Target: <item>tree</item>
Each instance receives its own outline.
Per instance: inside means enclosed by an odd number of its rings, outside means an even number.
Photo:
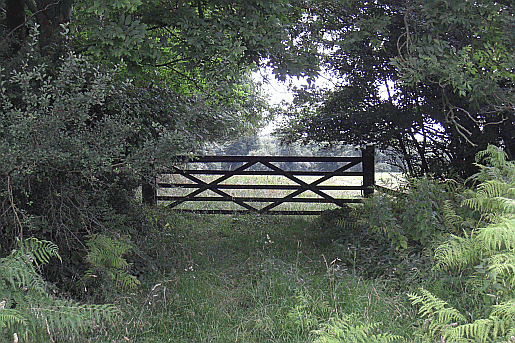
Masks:
[[[199,101],[220,111],[211,111],[214,117],[226,116],[227,128],[230,132],[241,116],[231,117],[227,115],[243,110],[248,114],[253,113],[254,117],[244,116],[245,122],[255,124],[261,119],[260,112],[264,105],[264,101],[258,101],[250,79],[250,69],[264,65],[271,67],[278,76],[284,78],[286,74],[313,75],[317,70],[317,55],[314,47],[301,40],[301,26],[302,15],[301,2],[288,2],[280,0],[238,1],[225,2],[216,0],[167,2],[156,0],[109,1],[89,0],[73,1],[73,13],[71,0],[61,0],[53,2],[46,0],[26,0],[21,2],[9,0],[3,0],[7,9],[6,22],[12,12],[21,13],[16,23],[8,26],[6,34],[20,33],[23,38],[31,22],[36,21],[40,26],[42,48],[49,52],[60,44],[48,44],[63,38],[58,33],[59,25],[68,22],[72,38],[66,43],[74,51],[93,59],[98,63],[112,63],[118,66],[118,77],[132,77],[138,87],[152,87],[159,88],[166,84],[164,92],[172,91],[193,101]],[[17,5],[16,10],[9,10],[13,4]],[[10,50],[6,54],[11,56],[15,53]]]
[[[145,224],[135,205],[135,195],[142,176],[147,176],[152,163],[158,171],[173,165],[175,156],[192,153],[203,143],[237,137],[256,128],[266,106],[249,76],[251,69],[259,63],[288,68],[279,72],[303,68],[302,49],[290,41],[297,14],[286,11],[290,4],[282,1],[234,2],[202,1],[198,2],[122,1],[75,1],[70,23],[63,23],[59,1],[47,3],[36,1],[36,8],[26,1],[21,3],[22,13],[0,39],[3,53],[0,66],[0,256],[13,249],[15,238],[34,237],[55,241],[66,261],[60,269],[49,267],[50,281],[65,282],[84,275],[87,241],[100,233],[119,238],[124,234],[137,234]],[[51,18],[52,30],[46,31],[41,15]],[[13,50],[9,37],[19,33],[18,47]],[[14,2],[0,0],[1,8]],[[8,20],[4,15],[0,20],[0,28]],[[261,35],[253,39],[253,29]]]
[[[94,0],[78,2],[75,7],[78,14],[76,22],[72,22],[72,28],[77,36],[74,44],[77,49],[102,60],[119,61],[123,59],[131,71],[153,71],[157,68],[190,85],[195,89],[214,86],[204,81],[211,80],[218,82],[218,87],[226,85],[239,76],[250,65],[266,65],[274,69],[275,73],[280,75],[314,73],[317,67],[316,54],[309,53],[310,46],[294,43],[299,34],[296,26],[302,17],[302,12],[297,3],[280,0],[238,1],[180,1],[176,2],[152,1],[120,1],[108,2]]]
[[[408,7],[405,17],[405,33],[399,48],[399,55],[391,62],[399,69],[400,83],[411,86],[423,84],[433,85],[442,95],[442,107],[446,121],[453,124],[458,133],[472,145],[478,144],[474,141],[474,132],[469,131],[468,126],[461,123],[462,118],[467,118],[484,132],[486,126],[493,125],[508,153],[514,158],[512,133],[513,129],[515,106],[513,91],[515,76],[515,64],[514,51],[515,33],[514,4],[509,1],[495,1],[485,0],[471,3],[467,2],[457,4],[443,0],[429,2],[425,0],[417,2],[415,6]]]
[[[482,90],[480,80],[488,77],[491,81],[482,96],[474,96],[447,81],[457,77],[458,61],[453,64],[450,56],[459,61],[471,47],[470,37],[474,35],[491,37],[489,46],[497,37],[492,27],[511,22],[512,7],[500,5],[489,6],[490,1],[464,2],[458,6],[451,5],[449,1],[416,1],[383,0],[371,2],[367,1],[312,2],[313,21],[309,30],[320,33],[317,37],[321,47],[326,53],[325,68],[339,80],[334,90],[327,91],[320,97],[306,97],[312,94],[303,89],[299,93],[297,108],[293,109],[288,121],[279,131],[284,140],[291,141],[341,142],[358,145],[372,143],[383,149],[392,151],[402,158],[402,168],[414,176],[427,173],[446,174],[458,173],[466,177],[474,173],[474,154],[491,143],[507,145],[509,135],[515,126],[513,121],[505,120],[508,107],[486,106],[502,94],[509,95],[511,83],[506,72],[502,76],[492,67],[483,68],[477,82],[468,77],[469,86]],[[496,53],[506,57],[503,62],[495,62],[506,69],[513,41],[512,33],[506,33],[501,40],[504,50]],[[505,96],[496,103],[510,104]],[[485,26],[486,18],[496,24]],[[436,81],[434,73],[440,73],[441,78]],[[304,100],[312,105],[306,108]]]

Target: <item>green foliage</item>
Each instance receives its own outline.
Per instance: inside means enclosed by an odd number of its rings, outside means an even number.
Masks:
[[[118,91],[109,72],[91,64],[86,59],[68,52],[54,65],[39,53],[37,46],[37,33],[33,33],[24,51],[18,58],[2,65],[0,75],[0,106],[1,138],[0,145],[1,195],[10,205],[8,211],[4,200],[0,224],[5,237],[12,236],[1,243],[7,250],[11,239],[25,231],[29,235],[41,236],[64,229],[64,235],[97,226],[94,222],[112,212],[114,208],[130,208],[128,199],[138,177],[136,161],[130,151],[129,139],[134,136],[136,125],[127,114],[115,110]]]
[[[466,222],[455,212],[461,199],[461,186],[453,180],[442,181],[432,180],[428,178],[410,179],[403,189],[394,192],[379,189],[373,197],[364,200],[365,212],[361,220],[362,224],[368,226],[375,232],[386,234],[387,238],[398,248],[406,248],[409,242],[414,242],[424,245],[452,233],[460,233]]]
[[[335,142],[357,145],[374,144],[380,149],[394,152],[403,171],[413,177],[430,174],[448,177],[467,177],[478,171],[472,163],[475,153],[486,148],[488,144],[505,144],[512,160],[515,150],[513,146],[514,68],[513,48],[515,40],[512,2],[488,0],[458,3],[447,0],[421,0],[409,1],[383,0],[375,1],[353,0],[339,2],[336,7],[331,1],[312,1],[308,9],[312,20],[305,24],[306,30],[324,51],[324,67],[335,86],[320,90],[307,87],[299,90],[295,102],[279,130],[280,137],[289,142],[318,143]]]
[[[15,237],[35,236],[41,239],[52,238],[69,259],[65,259],[63,272],[51,263],[46,270],[52,281],[67,282],[81,276],[87,267],[81,259],[86,255],[84,241],[98,233],[116,229],[120,235],[139,229],[144,224],[138,217],[135,194],[143,175],[150,178],[149,166],[152,162],[161,168],[174,164],[174,156],[191,152],[204,139],[211,139],[227,131],[222,117],[207,121],[214,115],[204,102],[202,115],[198,106],[188,106],[189,100],[172,93],[166,94],[167,89],[146,92],[117,77],[117,70],[106,65],[98,65],[68,50],[56,60],[42,56],[37,46],[38,35],[35,29],[29,37],[27,43],[15,58],[0,62],[0,235],[1,255],[13,249]],[[237,123],[253,116],[241,109],[234,119]],[[124,224],[112,229],[110,223],[123,220]],[[236,130],[248,124],[230,124]],[[202,129],[203,124],[210,126]]]
[[[172,134],[178,144],[184,145],[184,150],[192,151],[197,149],[203,144],[211,145],[215,142],[223,142],[230,139],[234,139],[259,127],[266,104],[259,94],[257,86],[248,77],[243,77],[234,85],[235,90],[220,94],[215,91],[193,92],[178,89],[165,79],[157,77],[148,81],[144,76],[133,79],[133,84],[127,87],[120,101],[126,111],[136,113],[141,123],[137,136],[138,144],[142,144],[146,140],[154,140],[167,133]],[[236,86],[241,90],[237,96]]]
[[[134,248],[128,239],[116,238],[112,238],[102,234],[92,237],[88,242],[88,254],[85,259],[91,266],[86,272],[86,278],[96,278],[100,284],[100,288],[110,291],[111,289],[110,285],[114,283],[114,288],[120,290],[125,290],[137,287],[140,283],[135,276],[130,274],[131,270],[131,264],[127,262],[124,256],[128,254]]]
[[[420,305],[419,314],[426,320],[420,329],[424,338],[438,338],[446,342],[506,342],[510,341],[515,329],[515,323],[513,319],[513,301],[494,305],[493,310],[487,318],[483,318],[477,319],[472,322],[467,322],[467,317],[454,308],[449,306],[446,302],[438,298],[425,289],[421,289],[418,294],[408,294],[414,305]]]
[[[484,0],[472,3],[463,3],[456,5],[446,0],[430,1],[420,0],[411,8],[412,14],[406,17],[406,31],[399,49],[399,55],[393,61],[395,66],[399,69],[402,82],[407,84],[434,83],[443,91],[451,91],[466,99],[476,108],[483,106],[482,111],[493,110],[496,115],[513,108],[513,96],[511,91],[515,77],[514,73],[513,44],[515,37],[513,33],[514,22],[512,17],[514,8],[511,2]],[[447,108],[447,118],[452,121],[457,120],[454,116],[462,108],[447,97],[444,102]],[[419,27],[423,30],[413,31],[414,27]],[[459,130],[460,123],[454,122]],[[463,134],[468,134],[464,129]]]
[[[486,227],[480,229],[468,236],[462,237],[454,237],[438,246],[435,250],[436,269],[464,273],[472,278],[468,282],[474,286],[474,292],[482,293],[489,292],[498,298],[512,294],[515,286],[515,254],[514,242],[515,236],[515,222],[511,220],[495,224],[491,224]]]
[[[394,235],[389,235],[372,229],[366,219],[370,215],[362,205],[348,206],[341,209],[327,211],[319,217],[320,237],[316,240],[321,244],[325,242],[331,242],[337,252],[338,258],[337,262],[340,267],[355,276],[370,279],[379,279],[396,289],[409,289],[415,284],[426,282],[426,279],[431,277],[431,259],[429,250],[419,244],[407,244],[404,249]]]
[[[119,62],[123,60],[133,72],[147,71],[168,74],[175,84],[187,84],[188,89],[230,88],[233,81],[251,65],[262,64],[271,68],[284,78],[286,74],[299,75],[317,70],[316,53],[309,40],[302,39],[301,31],[296,28],[302,18],[302,11],[298,4],[280,0],[268,1],[223,2],[215,1],[169,3],[165,2],[117,1],[108,2],[87,0],[75,2],[76,20],[71,23],[76,39],[74,43],[78,49],[85,50],[99,59]],[[295,37],[303,42],[294,42]]]
[[[410,294],[408,295],[411,300],[413,305],[421,304],[419,311],[419,313],[422,317],[430,319],[428,329],[430,335],[435,335],[435,333],[440,331],[448,325],[454,322],[463,322],[466,320],[464,316],[455,309],[448,306],[446,302],[437,298],[432,294],[424,289],[420,289],[420,294]]]
[[[53,341],[56,337],[76,337],[80,334],[91,330],[104,321],[111,321],[119,314],[119,310],[112,304],[96,305],[81,304],[70,300],[58,298],[52,294],[50,285],[46,283],[40,273],[40,266],[47,264],[52,257],[60,258],[57,247],[54,243],[34,238],[30,238],[22,241],[18,240],[18,249],[13,250],[9,256],[0,259],[0,289],[2,296],[0,303],[0,328],[3,332],[2,338],[7,340],[7,335],[16,335],[26,341],[40,341],[46,337]]]
[[[47,264],[52,256],[61,259],[58,253],[58,248],[54,243],[46,241],[41,241],[34,238],[30,238],[23,241],[17,240],[18,249],[12,251],[8,258],[3,260],[3,265],[6,271],[4,275],[12,286],[19,288],[27,287],[28,286],[41,292],[45,290],[45,284],[41,276],[37,273],[40,263]],[[22,266],[27,263],[27,268]]]
[[[477,174],[473,175],[470,179],[473,183],[478,183],[476,191],[470,194],[468,199],[464,200],[463,204],[479,212],[486,222],[494,223],[508,218],[512,218],[515,211],[514,203],[515,193],[515,165],[513,161],[508,161],[508,156],[502,149],[494,146],[488,146],[488,148],[477,155],[476,160],[480,170]]]
[[[319,330],[314,331],[314,333],[317,337],[314,342],[317,343],[361,342],[363,343],[368,342],[379,343],[400,342],[404,341],[404,338],[400,336],[387,333],[375,333],[381,330],[379,329],[382,323],[377,323],[363,324],[357,319],[355,315],[349,315],[339,319],[335,319],[326,324]]]
[[[435,268],[436,272],[454,274],[465,280],[467,298],[478,297],[482,300],[476,307],[473,316],[464,316],[455,309],[426,290],[422,290],[420,295],[410,295],[413,304],[421,304],[420,315],[429,320],[429,325],[422,330],[432,337],[441,336],[443,340],[450,342],[461,342],[472,340],[479,342],[509,340],[515,330],[515,324],[512,314],[512,307],[515,294],[515,221],[513,217],[513,207],[504,205],[513,201],[513,163],[506,160],[506,155],[498,148],[490,146],[487,150],[478,154],[478,161],[484,160],[489,164],[480,166],[480,172],[471,179],[479,183],[476,188],[463,202],[463,206],[469,207],[479,213],[482,219],[478,223],[479,227],[461,236],[454,235],[438,245],[434,252]]]
[[[480,213],[482,220],[480,224],[485,222],[489,225],[478,228],[469,234],[462,237],[455,236],[435,249],[436,268],[463,271],[467,269],[476,271],[475,282],[478,277],[483,283],[479,290],[491,290],[495,293],[504,294],[509,294],[515,285],[513,274],[514,267],[513,260],[515,249],[515,222],[513,218],[514,211],[512,205],[514,196],[513,191],[513,171],[515,167],[512,162],[506,162],[506,156],[497,148],[491,147],[477,156],[479,160],[486,157],[487,165],[480,165],[481,171],[472,178],[481,182],[475,191],[462,204]]]

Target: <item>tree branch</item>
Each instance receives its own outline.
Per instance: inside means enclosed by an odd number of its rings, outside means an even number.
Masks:
[[[23,23],[19,25],[7,34],[4,39],[0,42],[0,49],[5,44],[10,37],[11,36],[19,29],[23,27],[31,18],[40,13],[47,11],[51,6],[58,5],[60,1],[57,1],[57,2],[49,4],[42,9],[32,13]]]

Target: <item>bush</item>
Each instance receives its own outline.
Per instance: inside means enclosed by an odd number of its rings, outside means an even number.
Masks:
[[[419,245],[423,247],[433,242],[446,237],[450,234],[458,234],[464,229],[470,228],[470,224],[456,218],[460,217],[455,211],[468,212],[459,205],[464,198],[464,186],[458,182],[453,180],[438,181],[426,177],[409,179],[404,187],[399,191],[390,191],[383,189],[379,189],[374,196],[364,200],[364,214],[361,220],[362,224],[370,228],[373,232],[385,234],[390,241],[398,248],[407,248],[409,243]]]
[[[476,158],[481,171],[471,178],[479,183],[474,191],[463,201],[463,205],[476,211],[480,218],[477,228],[463,235],[454,235],[439,244],[435,250],[435,271],[443,275],[451,275],[460,280],[461,289],[456,290],[463,297],[462,304],[457,303],[447,290],[438,297],[424,288],[410,295],[413,303],[420,306],[420,314],[428,325],[422,325],[420,329],[421,334],[432,341],[436,338],[448,342],[462,342],[466,341],[483,342],[512,342],[515,334],[515,211],[515,163],[507,161],[506,154],[499,148],[489,146],[487,150],[479,153]],[[488,163],[484,165],[478,163],[484,159]],[[447,289],[457,288],[455,283]],[[448,301],[440,299],[447,295]],[[467,308],[460,308],[464,303]]]
[[[54,241],[60,248],[65,263],[57,273],[52,263],[47,268],[49,274],[61,279],[76,279],[86,270],[83,260],[86,255],[86,237],[111,231],[113,222],[121,222],[120,218],[132,218],[126,227],[116,226],[115,230],[129,232],[141,224],[134,198],[136,188],[140,182],[144,169],[158,148],[171,155],[176,153],[178,145],[172,136],[156,123],[156,137],[136,140],[141,126],[141,119],[120,103],[126,87],[124,82],[115,80],[114,69],[95,65],[85,58],[68,51],[55,62],[40,54],[36,44],[38,32],[34,32],[18,56],[0,66],[0,255],[6,256],[15,244],[15,238],[34,237]]]

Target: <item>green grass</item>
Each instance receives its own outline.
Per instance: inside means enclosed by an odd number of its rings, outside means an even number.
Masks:
[[[140,262],[134,265],[140,269],[141,288],[115,300],[125,312],[117,326],[108,330],[98,341],[113,342],[260,342],[313,342],[316,338],[314,332],[330,321],[353,314],[359,323],[383,322],[379,330],[409,337],[416,316],[406,299],[393,284],[384,280],[367,280],[357,271],[365,266],[342,262],[346,253],[342,246],[332,241],[334,232],[327,232],[314,217],[283,217],[260,215],[234,216],[200,215],[169,213],[161,208],[148,212],[155,220],[151,228],[135,239],[139,246]]]

